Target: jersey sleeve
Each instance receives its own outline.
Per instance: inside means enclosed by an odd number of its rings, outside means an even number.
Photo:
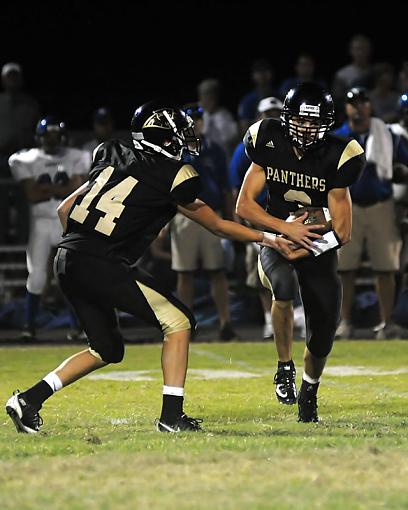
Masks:
[[[251,125],[248,129],[244,137],[243,142],[245,147],[245,151],[250,161],[262,166],[262,160],[259,153],[259,149],[257,146],[257,142],[259,131],[261,126],[262,120]]]
[[[85,172],[89,174],[89,179],[92,180],[95,176],[99,175],[100,167],[100,162],[106,162],[108,166],[111,162],[112,158],[112,151],[110,142],[103,142],[97,146],[94,150],[92,156],[92,160],[89,167],[87,172]]]
[[[194,202],[201,190],[201,183],[199,175],[191,165],[185,164],[178,171],[172,183],[170,191],[170,198],[173,203],[182,205]]]
[[[328,184],[328,189],[348,187],[358,180],[366,164],[366,160],[363,148],[360,145],[356,140],[351,140],[345,147],[341,154],[337,164],[337,167],[332,174]]]
[[[102,142],[95,148],[92,154],[92,168],[97,165],[101,160],[107,159],[108,155],[108,147],[106,143]]]
[[[26,179],[33,178],[33,176],[29,166],[19,158],[19,154],[15,153],[10,156],[8,161],[10,169],[12,175],[15,180],[20,181]]]

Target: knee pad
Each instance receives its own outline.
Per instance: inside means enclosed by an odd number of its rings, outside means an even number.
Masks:
[[[258,260],[258,270],[261,281],[263,285],[271,290],[274,299],[280,301],[291,301],[295,299],[298,292],[298,280],[294,269],[289,263],[273,250],[268,248],[263,248],[260,253],[260,256]]]
[[[122,361],[124,356],[124,349],[123,336],[117,331],[114,335],[110,335],[106,341],[102,342],[91,342],[90,353],[96,357],[99,357],[103,361],[108,364],[113,363],[118,363]]]
[[[195,319],[192,313],[183,305],[179,304],[178,312],[174,314],[171,319],[166,322],[161,324],[162,328],[163,335],[165,336],[172,333],[189,329],[193,332],[195,331],[197,324]]]
[[[309,350],[314,356],[318,358],[322,358],[327,357],[330,353],[332,349],[335,337],[335,333],[337,328],[334,322],[330,324],[326,322],[318,326],[310,325],[310,332],[308,337],[306,340],[306,344]]]

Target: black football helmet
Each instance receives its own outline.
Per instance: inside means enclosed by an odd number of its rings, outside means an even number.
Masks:
[[[320,85],[314,82],[304,82],[288,91],[284,101],[280,119],[286,136],[288,137],[292,144],[303,151],[316,147],[322,143],[326,134],[334,123],[334,107],[331,95],[324,90]]]
[[[35,136],[37,143],[42,146],[46,146],[55,147],[66,143],[66,126],[64,122],[55,116],[50,115],[40,119],[36,125]]]
[[[131,131],[134,145],[136,149],[152,153],[159,153],[168,158],[176,160],[181,160],[184,149],[191,155],[198,155],[200,150],[200,141],[196,136],[193,128],[194,124],[193,119],[180,108],[167,106],[155,101],[152,101],[137,108],[131,120]]]

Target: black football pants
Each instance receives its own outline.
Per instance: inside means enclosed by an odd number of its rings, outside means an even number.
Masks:
[[[106,363],[116,363],[122,360],[124,353],[123,337],[120,333],[115,309],[129,313],[141,319],[146,323],[161,329],[163,336],[180,330],[195,329],[196,324],[192,313],[163,286],[147,273],[138,268],[131,268],[123,263],[93,256],[64,248],[59,248],[54,261],[54,272],[61,288],[77,315],[81,326],[87,334],[90,347]]]
[[[331,251],[317,257],[311,256],[294,262],[290,262],[270,247],[262,247],[260,254],[259,267],[260,277],[265,287],[270,288],[275,300],[284,301],[295,300],[299,289],[305,313],[306,325],[306,345],[313,355],[320,358],[325,357],[329,354],[332,348],[336,330],[340,320],[340,313],[342,294],[341,284],[337,271],[337,251]]]

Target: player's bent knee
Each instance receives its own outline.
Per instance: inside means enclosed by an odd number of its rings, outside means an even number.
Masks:
[[[100,360],[101,361],[103,361],[101,355],[95,350],[91,348],[88,349],[88,350],[91,355],[96,358]]]
[[[110,341],[103,344],[95,345],[88,350],[94,356],[100,359],[104,362],[108,364],[113,363],[119,363],[123,360],[124,354],[124,347],[123,338],[121,334],[117,333]]]
[[[123,344],[116,344],[111,346],[100,349],[98,353],[100,354],[102,360],[106,363],[119,363],[123,360],[124,354],[124,348]]]
[[[272,285],[274,300],[282,302],[293,302],[297,293],[296,283],[289,280],[284,282],[282,281],[273,281]]]
[[[192,313],[188,309],[182,310],[184,311],[179,310],[165,323],[162,326],[163,335],[167,336],[172,333],[187,330],[195,331],[196,327],[196,321]]]
[[[308,343],[307,341],[307,347],[311,354],[317,358],[323,358],[327,357],[330,353],[332,349],[334,340],[334,333],[328,339],[326,338],[324,342],[322,342],[312,338]]]

